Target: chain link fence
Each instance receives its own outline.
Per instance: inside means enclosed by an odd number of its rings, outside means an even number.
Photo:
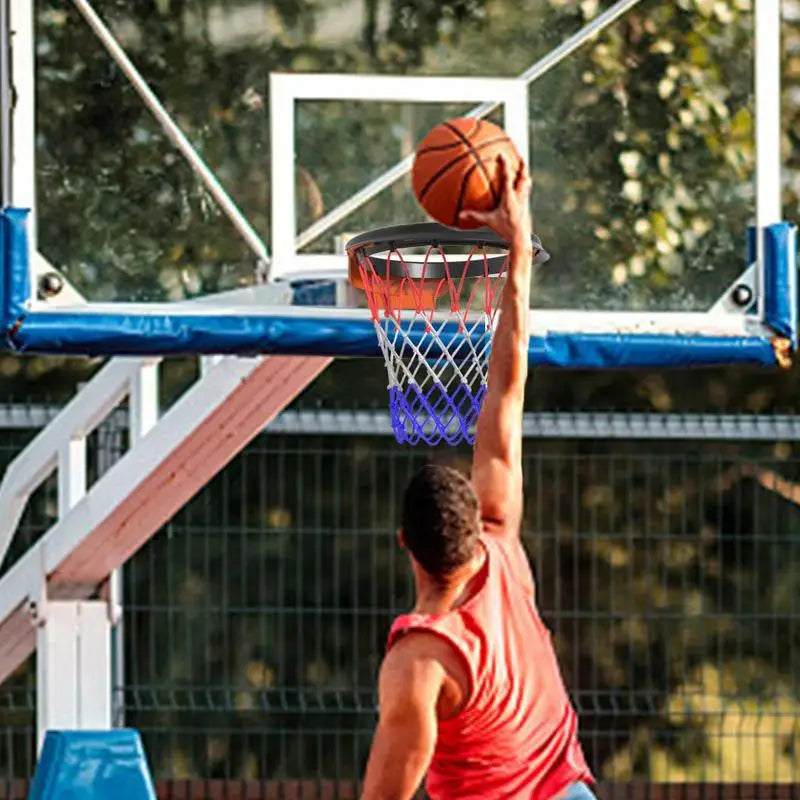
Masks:
[[[666,783],[706,787],[731,783],[753,785],[757,796],[779,796],[773,784],[797,784],[800,723],[800,464],[796,446],[741,428],[730,441],[690,439],[658,439],[675,427],[669,417],[650,427],[648,439],[618,438],[633,428],[611,430],[597,417],[591,430],[575,422],[578,437],[526,438],[524,456],[526,506],[523,539],[534,566],[540,610],[553,635],[565,679],[579,713],[583,748],[598,778],[608,785],[649,786]],[[355,797],[375,719],[375,680],[391,618],[412,604],[412,576],[394,535],[403,487],[414,470],[430,457],[468,470],[468,450],[428,452],[403,448],[384,435],[354,436],[346,425],[319,435],[284,421],[252,443],[131,560],[123,571],[124,616],[115,699],[116,722],[141,729],[162,797]],[[25,779],[33,770],[34,673],[31,665],[0,689],[0,775]],[[32,502],[16,547],[26,547],[48,525],[56,511],[52,485]],[[99,467],[125,448],[120,432],[95,440]],[[31,431],[2,431],[0,453],[8,461]]]

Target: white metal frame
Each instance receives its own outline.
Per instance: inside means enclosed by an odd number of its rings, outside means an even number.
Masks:
[[[157,360],[115,359],[100,370],[10,465],[0,487],[0,507],[8,510],[0,529],[0,557],[6,550],[26,501],[55,468],[59,475],[59,520],[0,578],[0,683],[40,646],[37,689],[39,735],[54,724],[81,727],[111,719],[109,648],[104,643],[95,664],[79,655],[97,642],[107,642],[109,626],[118,620],[120,611],[111,576],[171,516],[330,363],[330,358],[276,356],[261,358],[223,358],[208,366],[195,384],[159,419],[157,405]],[[85,438],[127,397],[130,404],[131,449],[86,490]],[[103,585],[109,598],[102,603],[108,622],[98,622],[97,607],[86,602]],[[96,698],[85,696],[95,677],[102,688]],[[48,616],[55,597],[58,603],[55,621]]]
[[[12,141],[11,160],[11,192],[10,203],[17,207],[30,209],[29,222],[29,263],[33,265],[37,246],[35,131],[35,40],[33,3],[29,0],[9,0],[9,25],[11,36],[11,67],[14,84],[15,99],[11,120]]]
[[[0,5],[0,41],[2,45],[0,51],[0,201],[3,206],[11,203],[13,194],[11,183],[13,171],[11,162],[12,114],[13,94],[9,77],[11,73],[10,33],[10,10],[8,0],[1,0]]]
[[[764,231],[768,226],[782,221],[781,132],[781,0],[754,0],[754,60],[756,164],[756,187],[757,267],[756,280],[758,304],[758,317],[764,318]]]
[[[105,728],[111,725],[111,691],[114,666],[111,656],[111,636],[122,634],[114,628],[121,616],[118,575],[111,574],[108,600],[63,599],[53,603],[47,600],[47,570],[43,547],[37,542],[34,557],[25,556],[26,568],[12,570],[0,583],[0,593],[9,603],[0,616],[0,639],[12,646],[0,649],[0,680],[35,648],[37,652],[37,740],[40,747],[46,730],[54,728]],[[158,359],[118,359],[111,362],[43,429],[7,469],[0,487],[0,561],[1,565],[28,499],[55,469],[58,478],[58,520],[66,520],[87,494],[87,436],[107,419],[127,396],[129,403],[129,428],[132,447],[156,423],[158,416]]]
[[[529,153],[527,83],[518,79],[492,78],[317,74],[289,74],[273,73],[270,77],[270,105],[272,180],[271,216],[272,222],[272,278],[286,278],[318,273],[332,268],[344,271],[342,256],[309,255],[298,253],[295,175],[295,111],[297,101],[362,101],[418,103],[459,103],[488,102],[503,109],[504,127],[521,153]]]
[[[521,151],[528,152],[528,86],[638,4],[642,0],[619,0],[516,78],[465,78],[356,75],[278,74],[271,76],[271,100],[273,185],[271,205],[273,245],[271,278],[296,276],[343,277],[347,272],[342,255],[298,255],[303,248],[407,172],[413,159],[409,156],[304,231],[297,233],[294,169],[295,103],[316,100],[378,100],[400,102],[482,102],[468,113],[479,117],[503,105],[506,125]],[[757,153],[757,222],[759,229],[780,219],[780,0],[757,0],[755,33]],[[33,12],[29,0],[10,0],[14,40],[13,58],[17,93],[21,99],[14,111],[14,203],[32,208],[31,265],[33,287],[37,275],[52,268],[35,248],[35,186],[33,53]],[[268,258],[263,244],[145,81],[88,0],[72,0],[168,135],[231,219],[259,260]],[[581,326],[612,332],[622,317],[629,331],[696,333],[712,329],[723,335],[762,335],[766,327],[743,317],[742,309],[726,301],[727,291],[709,311],[716,319],[703,322],[698,314],[652,313],[648,322],[629,312],[581,312]],[[348,309],[324,310],[307,307],[302,313],[262,298],[260,305],[225,305],[225,298],[215,298],[196,312],[214,316],[231,312],[273,316],[327,316],[363,318],[365,311]],[[120,306],[85,303],[68,285],[55,301],[28,300],[30,311],[46,312],[65,307],[80,308],[82,313],[117,312]],[[575,331],[575,310],[536,311],[534,326],[556,331]],[[759,302],[759,319],[763,317],[763,238],[758,236],[758,256],[752,280]],[[173,306],[124,304],[127,310],[163,315],[179,311]],[[181,304],[180,314],[189,313],[189,304]]]

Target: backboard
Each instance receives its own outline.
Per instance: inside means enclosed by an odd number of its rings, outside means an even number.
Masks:
[[[412,53],[397,55],[405,22],[388,18],[357,20],[361,4],[336,3],[308,24],[275,19],[271,4],[249,3],[208,17],[141,19],[128,3],[75,1],[72,6],[40,0],[9,0],[3,34],[13,44],[4,82],[4,206],[18,209],[4,214],[4,318],[9,346],[23,351],[124,354],[275,352],[380,355],[365,301],[347,284],[344,242],[369,228],[426,220],[413,198],[408,177],[414,145],[437,121],[457,115],[487,116],[504,125],[529,161],[534,180],[534,226],[552,260],[536,271],[533,295],[531,362],[567,366],[632,366],[744,362],[773,364],[794,347],[796,334],[795,237],[781,213],[780,4],[704,3],[651,0],[565,4],[537,0],[504,4],[499,15],[462,22],[444,15],[433,32],[420,29],[407,42]],[[390,55],[364,53],[360,37],[373,24]],[[414,76],[374,74],[375,66],[389,69],[414,56]],[[363,74],[323,71],[333,63]]]

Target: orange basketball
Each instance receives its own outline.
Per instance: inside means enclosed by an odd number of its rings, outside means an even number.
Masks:
[[[478,227],[473,224],[458,224],[458,215],[465,210],[488,211],[497,206],[501,187],[496,157],[503,152],[507,155],[510,169],[514,175],[522,159],[507,133],[501,128],[487,121],[471,118],[456,118],[444,122],[432,129],[418,145],[412,170],[412,186],[418,201],[430,216],[442,224],[463,228]]]

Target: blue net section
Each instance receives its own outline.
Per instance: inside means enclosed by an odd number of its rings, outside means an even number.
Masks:
[[[466,383],[460,383],[452,394],[440,382],[435,382],[424,391],[415,382],[403,388],[394,385],[389,389],[391,420],[396,439],[399,443],[414,445],[424,442],[429,445],[435,445],[443,442],[453,446],[462,442],[474,443],[474,429],[486,390],[486,385],[482,382],[474,392]]]
[[[504,286],[507,254],[490,256],[484,243],[471,243],[467,253],[446,253],[441,243],[426,246],[426,253],[404,254],[399,246],[388,247],[379,258],[372,259],[366,252],[366,246],[356,248],[357,264],[361,284],[366,295],[378,341],[386,363],[392,427],[397,441],[402,444],[474,444],[476,422],[487,390],[488,362],[497,311]]]

